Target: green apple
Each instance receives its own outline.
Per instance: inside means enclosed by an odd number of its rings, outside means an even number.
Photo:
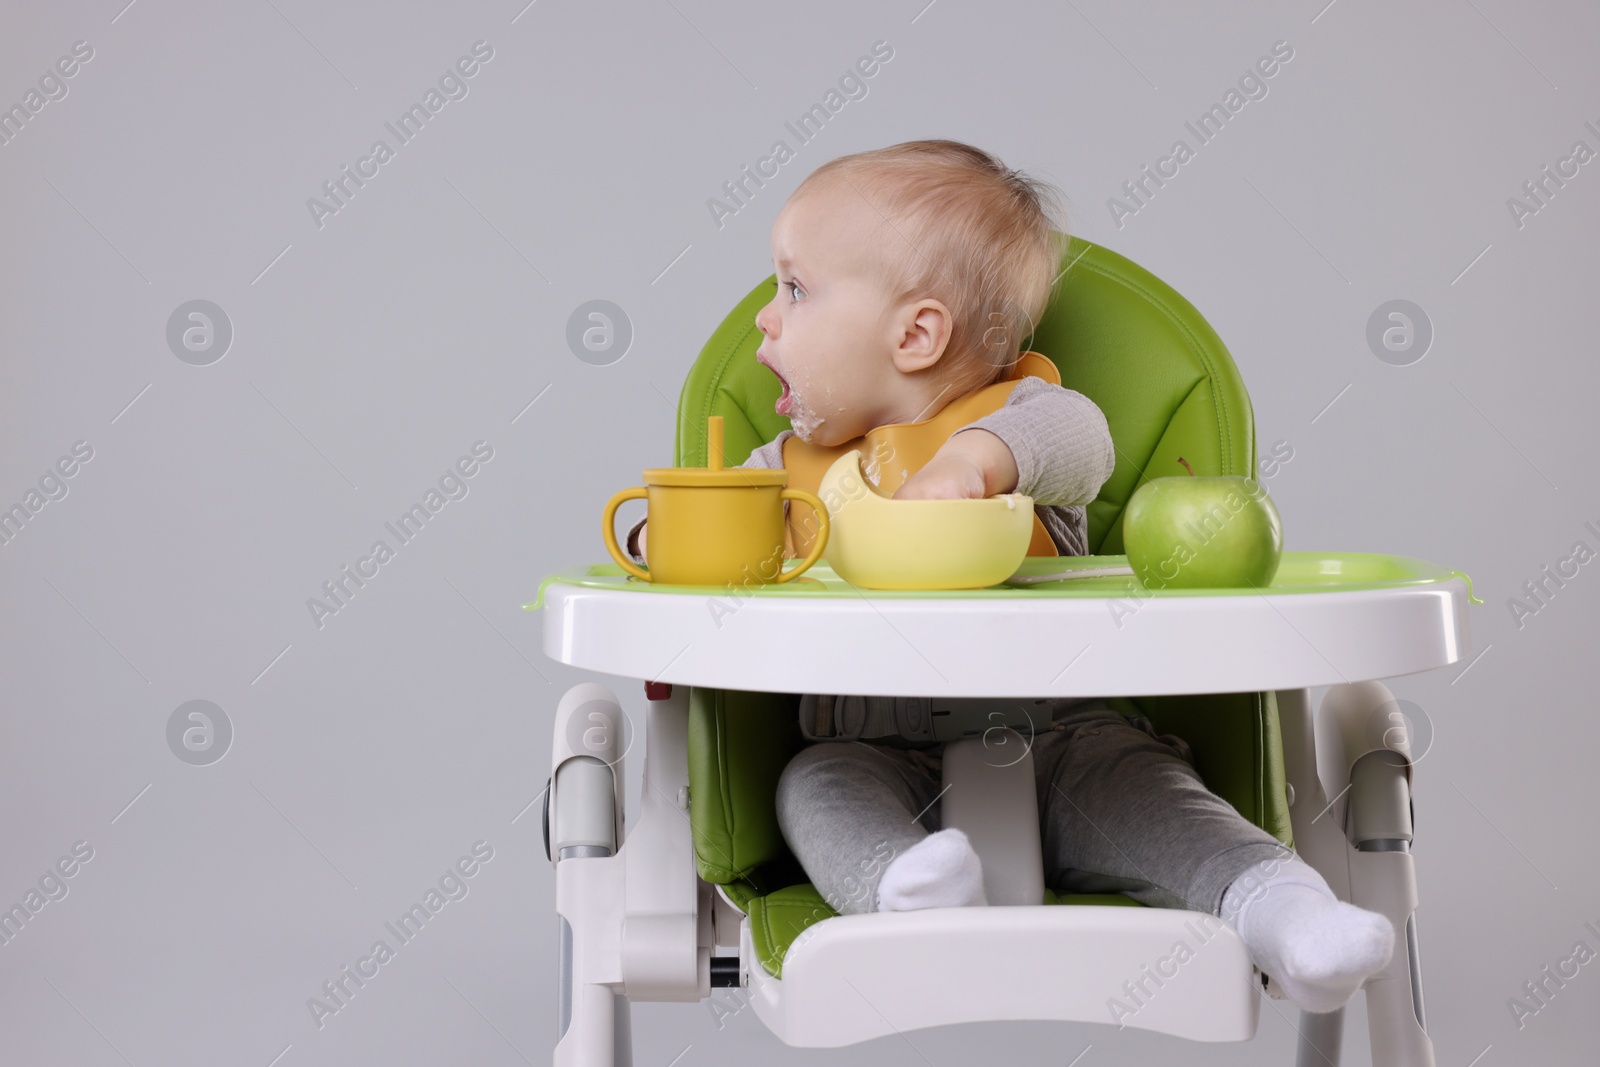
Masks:
[[[1259,481],[1241,476],[1196,476],[1188,463],[1178,457],[1188,476],[1157,477],[1136,490],[1125,509],[1123,532],[1125,551],[1136,577],[1146,588],[1265,588],[1278,570],[1282,550],[1281,522],[1276,507]]]

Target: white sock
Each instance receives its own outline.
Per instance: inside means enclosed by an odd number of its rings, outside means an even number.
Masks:
[[[1276,980],[1291,1000],[1304,1010],[1322,1014],[1346,1005],[1367,978],[1387,965],[1394,949],[1395,931],[1388,917],[1339,900],[1319,873],[1300,859],[1263,860],[1234,880],[1224,892],[1220,917],[1234,925],[1250,952],[1253,963]]]
[[[931,834],[895,858],[885,870],[878,887],[878,910],[882,912],[915,910],[924,908],[987,905],[980,860],[964,832],[956,828],[947,828]]]

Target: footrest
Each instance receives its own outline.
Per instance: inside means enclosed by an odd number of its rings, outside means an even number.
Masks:
[[[921,1028],[988,1020],[1044,1020],[1110,1023],[1212,1042],[1248,1041],[1256,1034],[1260,985],[1241,938],[1222,920],[1201,912],[1155,908],[1040,906],[932,908],[909,912],[837,916],[809,926],[786,951],[779,980],[758,964],[746,963],[748,991],[762,1022],[790,1047],[836,1047]],[[741,957],[755,960],[749,916],[741,925]]]

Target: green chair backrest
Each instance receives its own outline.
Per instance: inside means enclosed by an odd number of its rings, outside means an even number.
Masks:
[[[1087,509],[1089,544],[1094,554],[1122,553],[1121,515],[1134,490],[1147,479],[1184,473],[1176,458],[1181,455],[1198,474],[1254,474],[1256,445],[1252,407],[1237,368],[1221,340],[1194,307],[1162,281],[1119,254],[1080,238],[1072,238],[1047,311],[1022,348],[1035,350],[1056,362],[1064,385],[1092,399],[1106,417],[1117,451],[1116,469]],[[706,418],[723,415],[725,456],[730,464],[742,463],[751,451],[772,439],[790,423],[772,410],[781,388],[775,376],[753,358],[762,337],[753,320],[758,310],[771,299],[774,278],[759,283],[727,316],[704,347],[684,383],[678,408],[676,465],[706,466]]]
[[[1049,306],[1024,346],[1055,361],[1064,385],[1091,398],[1106,416],[1117,451],[1116,469],[1087,510],[1090,549],[1097,554],[1122,553],[1121,516],[1134,490],[1147,479],[1183,473],[1180,454],[1198,474],[1254,474],[1256,447],[1252,407],[1237,368],[1220,339],[1193,306],[1158,278],[1109,249],[1075,237],[1068,246]],[[692,822],[700,877],[729,887],[739,902],[806,879],[781,838],[773,803],[778,774],[802,743],[795,714],[797,695],[694,689],[691,696],[689,743]],[[1114,699],[1122,714],[1147,714],[1159,731],[1179,733],[1192,747],[1197,769],[1209,787],[1254,823],[1290,845],[1293,837],[1286,803],[1276,703],[1271,692]],[[737,464],[789,425],[772,407],[781,389],[776,377],[753,358],[762,337],[753,320],[771,296],[774,279],[770,276],[743,298],[712,335],[688,375],[680,397],[676,443],[677,466],[706,466],[706,418],[722,415],[726,461]]]

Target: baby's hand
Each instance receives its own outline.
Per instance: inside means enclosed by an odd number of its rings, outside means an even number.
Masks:
[[[984,429],[975,428],[954,434],[917,473],[908,478],[894,495],[894,499],[967,499],[1014,491],[1018,478],[1017,464],[1009,448],[996,434]]]
[[[894,495],[894,499],[954,499],[981,498],[985,496],[985,480],[981,466],[970,457],[960,452],[947,454],[942,449],[922,468],[904,482]]]

